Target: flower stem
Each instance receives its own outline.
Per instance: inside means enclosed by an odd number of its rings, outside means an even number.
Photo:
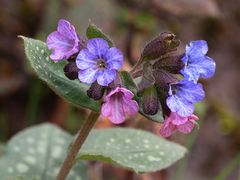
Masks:
[[[76,157],[79,151],[86,139],[89,133],[93,127],[99,116],[99,113],[92,111],[87,119],[84,123],[79,131],[75,140],[70,147],[69,151],[62,166],[56,179],[57,180],[66,180],[67,177],[75,162]]]

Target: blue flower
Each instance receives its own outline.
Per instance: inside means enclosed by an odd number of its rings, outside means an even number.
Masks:
[[[208,46],[206,41],[202,40],[197,40],[199,41],[194,41],[190,42],[190,44],[186,46],[186,51],[184,56],[182,59],[182,60],[185,65],[181,72],[186,80],[193,81],[196,83],[200,77],[205,78],[209,78],[213,76],[215,72],[216,65],[214,61],[210,57],[206,56],[206,54],[208,50]]]
[[[78,75],[79,80],[85,83],[90,84],[97,80],[98,84],[104,86],[106,86],[113,81],[115,77],[116,71],[122,67],[123,63],[123,56],[122,52],[118,49],[114,47],[109,47],[108,42],[101,38],[92,38],[94,39],[90,39],[87,43],[87,47],[86,48],[81,50],[77,57],[76,62],[77,66],[79,70]]]
[[[169,90],[168,94],[167,101],[166,100],[167,105],[172,112],[176,112],[177,113],[181,116],[185,117],[193,114],[194,110],[194,103],[201,101],[204,98],[205,94],[202,87],[202,84],[198,83],[196,84],[192,81],[182,80],[182,81],[172,84],[169,85]]]

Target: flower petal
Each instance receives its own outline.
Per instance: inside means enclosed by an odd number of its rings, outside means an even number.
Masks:
[[[134,97],[134,94],[129,90],[125,88],[121,87],[120,90],[123,94],[124,92],[124,98],[131,99]]]
[[[75,40],[79,40],[79,38],[78,37],[75,29],[74,26],[71,25],[70,22],[67,21],[63,19],[60,19],[58,22],[58,26],[57,31],[62,35],[69,38],[70,39]]]
[[[190,64],[190,68],[193,67],[197,68],[200,75],[200,77],[207,78],[209,78],[213,76],[215,72],[216,67],[216,63],[211,58],[207,56],[199,58],[198,62],[194,63],[195,64]]]
[[[117,97],[113,97],[109,100],[111,101],[109,102],[111,105],[112,110],[111,115],[109,118],[112,123],[117,124],[123,123],[125,119],[125,114],[123,108],[123,104],[121,100]]]
[[[123,97],[123,107],[125,114],[132,115],[136,114],[137,113],[139,108],[138,103],[134,100],[129,99],[125,97]]]
[[[101,110],[101,114],[106,117],[110,117],[112,114],[112,108],[111,103],[107,102],[106,102],[102,105]]]
[[[115,69],[117,70],[121,68],[123,64],[123,56],[122,52],[118,49],[114,47],[113,47],[109,49],[108,50],[104,57],[106,59],[106,63],[107,62],[110,69]]]
[[[78,52],[80,48],[79,43],[80,40],[75,30],[74,26],[71,25],[68,21],[61,19],[58,23],[57,31],[55,31],[48,36],[47,39],[47,45],[48,49],[52,50],[52,54],[50,56],[52,60],[57,61],[61,60],[65,58],[67,59],[74,54]]]
[[[107,41],[101,38],[95,38],[88,40],[87,45],[87,49],[94,55],[95,55],[99,58],[104,58],[104,56],[109,48],[109,46],[107,42]]]
[[[99,71],[97,79],[98,84],[102,86],[108,86],[108,84],[112,82],[114,79],[116,74],[116,70],[110,70],[106,69],[102,71]]]
[[[184,124],[177,126],[177,129],[181,132],[185,134],[187,134],[191,132],[195,125],[192,121],[189,121]]]
[[[78,75],[79,80],[85,83],[90,84],[94,82],[95,80],[96,82],[98,71],[98,69],[95,69],[90,68],[83,70],[79,70]]]
[[[188,116],[192,114],[194,110],[194,108],[193,104],[180,97],[176,95],[173,95],[168,97],[166,102],[167,104],[167,105],[172,112],[176,112],[177,113],[181,116]]]
[[[160,135],[164,137],[168,137],[172,135],[175,131],[176,130],[176,126],[172,124],[171,125],[171,120],[167,118],[164,120],[164,122],[160,130]]]
[[[105,96],[104,101],[106,102],[110,101],[111,96],[112,96],[116,93],[121,92],[121,88],[120,87],[116,87],[116,88],[110,91],[110,93],[109,93]]]
[[[199,84],[196,84],[191,81],[189,81],[183,80],[179,82],[177,86],[178,90],[177,91],[178,96],[181,96],[181,98],[186,100],[192,103],[198,102],[203,100],[205,96],[205,93],[203,89],[202,84],[198,83]]]
[[[193,61],[195,57],[198,57],[206,55],[206,54],[208,50],[208,45],[206,41],[202,40],[196,40],[198,41],[193,41],[189,43],[190,44],[186,46],[186,55],[191,57],[189,61],[191,62],[192,59]]]
[[[69,52],[73,53],[72,49],[74,45],[74,44],[71,40],[66,37],[61,35],[59,32],[55,31],[56,32],[52,32],[47,38],[47,45],[48,49],[54,50],[53,51],[52,57],[51,55],[52,60],[56,61],[60,60],[64,58],[69,58]]]
[[[84,49],[82,50],[81,50],[76,59],[76,64],[78,68],[82,70],[96,66],[97,62],[97,56],[92,54],[88,49]]]
[[[183,117],[174,112],[171,112],[170,117],[169,115],[169,119],[170,119],[172,124],[176,125],[180,125],[184,124],[188,121],[188,117]]]
[[[192,81],[195,83],[197,83],[197,82],[200,77],[200,75],[199,71],[197,67],[188,65],[189,66],[186,66],[180,71],[184,77],[185,80]]]
[[[53,62],[59,62],[57,61],[61,60],[65,58],[65,55],[63,51],[59,51],[55,49],[53,49],[50,55],[51,60],[55,61]]]
[[[201,56],[196,58],[195,62],[190,63],[181,70],[181,73],[184,75],[185,79],[190,80],[188,81],[193,80],[196,84],[199,78],[200,77],[205,78],[209,78],[213,76],[215,72],[216,67],[216,63],[212,59],[207,56]]]

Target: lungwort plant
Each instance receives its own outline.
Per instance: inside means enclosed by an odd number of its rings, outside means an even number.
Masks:
[[[180,42],[174,34],[165,32],[155,38],[144,47],[137,63],[130,72],[122,70],[124,62],[124,55],[104,33],[99,28],[90,23],[86,31],[86,38],[79,36],[74,27],[68,21],[60,19],[56,31],[48,35],[46,43],[22,36],[24,43],[26,56],[37,75],[53,89],[57,94],[76,106],[89,109],[92,111],[75,137],[50,124],[45,124],[29,128],[19,133],[8,142],[0,158],[0,177],[7,179],[15,178],[24,179],[48,180],[55,179],[59,180],[70,179],[87,179],[85,160],[97,160],[110,163],[130,169],[138,173],[152,172],[168,167],[184,156],[186,152],[185,148],[172,142],[167,141],[162,137],[167,137],[176,131],[189,134],[197,123],[198,118],[194,113],[194,103],[202,101],[205,95],[202,85],[198,82],[199,78],[210,78],[215,73],[215,62],[206,55],[208,48],[206,41],[200,40],[190,42],[186,47],[185,52],[181,53],[178,49]],[[92,129],[100,114],[115,124],[123,123],[128,115],[133,117],[139,112],[148,119],[162,124],[159,135],[155,135],[145,131],[126,128],[120,128],[96,130]]]

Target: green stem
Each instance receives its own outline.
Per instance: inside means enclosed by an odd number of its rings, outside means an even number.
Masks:
[[[95,112],[92,111],[89,116],[88,118],[82,126],[75,140],[72,144],[69,151],[67,156],[62,166],[56,179],[57,180],[65,180],[70,172],[75,162],[76,157],[79,151],[86,139],[89,133],[93,127],[99,116],[99,113]]]

